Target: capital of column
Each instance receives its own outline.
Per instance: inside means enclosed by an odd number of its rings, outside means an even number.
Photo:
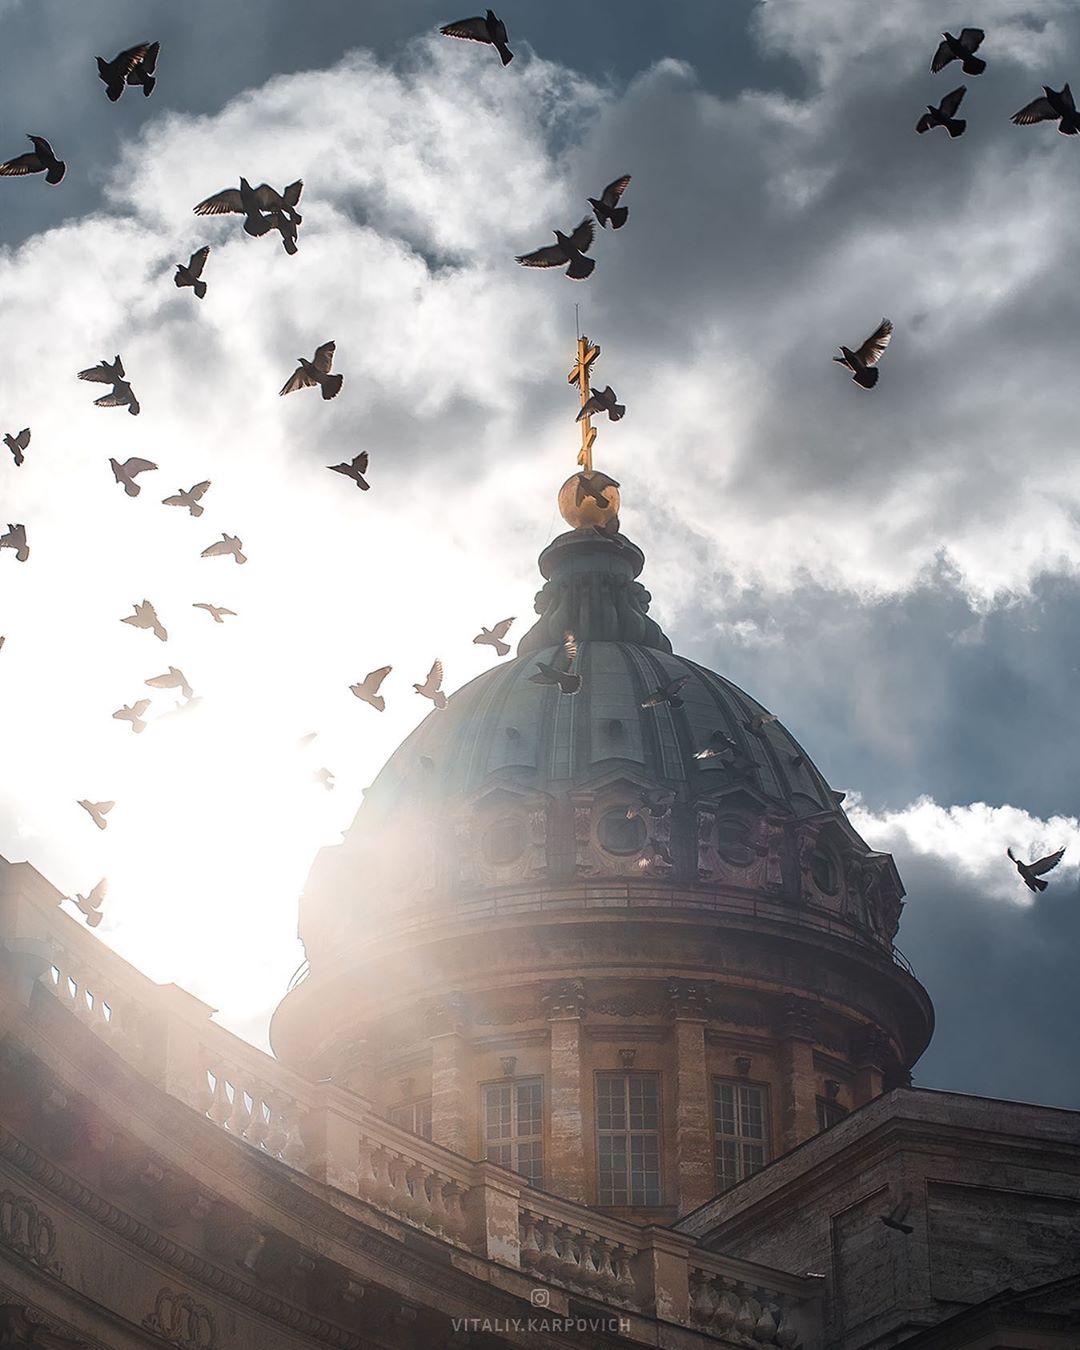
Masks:
[[[668,1013],[675,1019],[683,1019],[708,1020],[711,1004],[711,992],[708,987],[696,982],[679,979],[670,979],[667,984]]]
[[[580,980],[565,980],[549,983],[544,988],[541,1000],[548,1020],[566,1019],[570,1018],[579,1019],[584,1015],[586,1006],[585,984]]]

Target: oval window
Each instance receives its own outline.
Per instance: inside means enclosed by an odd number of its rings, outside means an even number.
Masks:
[[[820,849],[811,856],[811,874],[815,884],[822,893],[831,896],[837,894],[839,887],[839,869],[832,855]]]
[[[610,853],[618,855],[631,855],[641,852],[647,840],[647,832],[644,822],[638,817],[627,819],[625,807],[606,812],[598,821],[598,837],[603,848]]]
[[[515,861],[523,854],[526,844],[524,822],[516,817],[505,817],[495,822],[487,831],[483,839],[483,851],[486,861],[493,865],[506,865]]]
[[[748,866],[755,856],[750,841],[749,826],[738,818],[725,818],[718,821],[717,828],[717,852],[726,861],[734,865],[742,867]]]

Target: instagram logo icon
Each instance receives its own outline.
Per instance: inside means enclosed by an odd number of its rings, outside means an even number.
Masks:
[[[533,1288],[530,1293],[530,1299],[532,1306],[540,1308],[547,1308],[550,1304],[550,1293],[547,1289],[541,1288]]]

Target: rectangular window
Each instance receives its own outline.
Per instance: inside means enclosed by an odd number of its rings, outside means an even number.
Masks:
[[[430,1140],[432,1136],[432,1110],[431,1099],[430,1098],[391,1108],[389,1118],[392,1123]]]
[[[817,1109],[817,1122],[819,1131],[824,1131],[845,1118],[849,1112],[835,1100],[819,1097],[816,1099]]]
[[[766,1087],[714,1078],[714,1120],[715,1170],[717,1190],[724,1191],[762,1168],[768,1160],[767,1093]]]
[[[610,1206],[658,1206],[662,1203],[660,1177],[660,1077],[653,1073],[601,1073],[596,1076],[596,1115],[598,1170],[598,1204]]]
[[[485,1157],[522,1175],[531,1186],[543,1187],[543,1101],[542,1080],[538,1079],[510,1080],[483,1086],[483,1118]]]

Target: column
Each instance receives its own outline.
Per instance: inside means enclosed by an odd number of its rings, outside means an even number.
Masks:
[[[672,980],[667,987],[673,1022],[676,1073],[675,1120],[675,1154],[678,1213],[682,1215],[699,1206],[716,1193],[709,1123],[709,1083],[706,1063],[705,1032],[708,1010],[699,987],[688,981]]]
[[[550,1150],[545,1162],[546,1188],[570,1200],[586,1203],[585,1161],[581,1091],[582,1065],[582,1019],[585,1009],[585,991],[582,981],[561,981],[547,987],[543,995],[549,1023],[550,1051],[549,1096],[550,1102]]]
[[[428,1011],[432,1045],[432,1140],[468,1157],[477,1150],[470,1148],[466,1101],[469,1049],[466,1031],[466,1013],[463,996],[453,992]]]
[[[856,1073],[854,1088],[854,1101],[857,1108],[884,1092],[884,1066],[896,1057],[884,1032],[876,1026],[867,1026],[853,1036],[852,1041],[853,1060]]]
[[[817,1133],[816,1076],[813,1060],[813,1048],[816,1037],[815,1025],[816,1007],[811,1001],[789,994],[784,998],[779,1030],[781,1039],[781,1151],[788,1151]]]

